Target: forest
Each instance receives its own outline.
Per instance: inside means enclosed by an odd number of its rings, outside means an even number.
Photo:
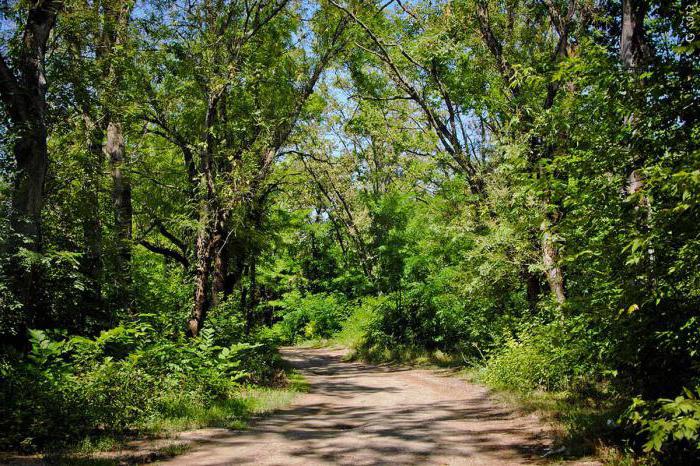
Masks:
[[[587,450],[614,449],[617,464],[692,464],[700,455],[700,4],[689,0],[6,0],[0,3],[0,451],[33,452],[100,448],[100,442],[174,428],[242,425],[261,397],[283,396],[297,377],[280,359],[276,348],[306,342],[334,342],[351,347],[355,358],[378,363],[430,361],[463,369],[494,390],[554,400],[570,440]]]

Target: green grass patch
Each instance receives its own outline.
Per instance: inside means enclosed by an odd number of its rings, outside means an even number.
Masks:
[[[115,465],[152,463],[161,460],[181,455],[191,450],[192,446],[188,443],[179,442],[181,443],[173,443],[157,448],[152,449],[145,447],[140,451],[125,449],[121,449],[124,445],[116,445],[114,449],[109,450],[104,457],[95,456],[97,452],[88,453],[84,452],[75,452],[44,455],[42,458],[47,464],[66,466],[72,465],[109,466]]]
[[[233,429],[244,429],[252,417],[269,413],[283,408],[291,404],[297,395],[308,390],[308,384],[301,374],[292,370],[288,370],[282,386],[274,387],[246,386],[229,399],[215,401],[206,406],[199,403],[193,403],[187,399],[175,399],[167,411],[168,415],[155,419],[146,425],[143,430],[152,435],[158,435],[207,427],[219,427]]]
[[[160,415],[137,427],[131,435],[120,437],[108,435],[97,435],[85,438],[72,447],[43,457],[53,464],[78,464],[103,465],[121,464],[122,459],[102,458],[93,456],[101,452],[117,452],[125,448],[130,440],[144,437],[153,439],[174,437],[176,433],[184,431],[210,427],[216,427],[232,429],[245,429],[253,418],[265,415],[289,406],[299,394],[308,391],[308,382],[298,371],[287,369],[283,380],[277,387],[244,386],[225,399],[206,403],[188,396],[175,394],[164,401]],[[175,443],[157,449],[152,455],[157,458],[178,456],[191,448],[187,443]]]
[[[168,457],[173,457],[181,455],[191,450],[192,446],[188,444],[184,443],[175,443],[158,449],[158,453],[163,456]]]
[[[373,363],[397,363],[412,366],[449,368],[460,367],[464,366],[464,361],[460,356],[447,353],[440,350],[427,350],[423,348],[401,345],[397,345],[391,348],[382,346],[366,347],[361,346],[355,349],[352,355],[353,359],[358,359]]]
[[[167,433],[196,429],[206,427],[218,427],[234,429],[244,428],[249,417],[249,401],[242,397],[237,396],[229,399],[215,401],[206,405],[186,399],[176,399],[169,402],[166,415],[151,420],[142,426],[142,431],[151,435],[160,435]]]

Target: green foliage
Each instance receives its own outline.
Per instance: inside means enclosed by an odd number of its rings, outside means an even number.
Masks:
[[[654,454],[663,461],[678,463],[685,462],[689,464],[700,459],[700,399],[700,389],[696,388],[694,392],[684,388],[684,393],[674,399],[660,399],[650,403],[640,398],[635,398],[623,417],[624,421],[638,428],[640,433],[645,439],[643,446],[645,452]]]
[[[604,371],[604,343],[599,340],[596,334],[587,329],[583,322],[577,322],[572,320],[558,321],[519,332],[516,339],[512,337],[506,341],[504,345],[492,353],[481,371],[481,378],[487,383],[499,388],[528,392],[534,390],[561,391],[575,391],[595,384]]]
[[[264,345],[239,343],[221,347],[215,344],[212,331],[208,331],[192,342],[165,340],[145,322],[130,327],[117,327],[91,339],[32,331],[32,348],[26,359],[17,361],[4,368],[0,388],[2,436],[0,448],[20,448],[30,450],[39,447],[59,448],[87,436],[108,434],[117,435],[144,428],[158,420],[192,416],[192,410],[206,410],[215,405],[234,407],[228,414],[231,421],[242,417],[246,409],[240,395],[243,384],[264,383],[274,379],[278,369],[274,350]]]
[[[346,300],[342,295],[321,293],[317,294],[303,294],[298,291],[292,291],[284,295],[282,300],[269,303],[280,308],[278,312],[282,320],[276,323],[273,330],[283,343],[291,344],[310,339],[328,338],[341,329],[342,324],[349,314]]]
[[[35,52],[24,34],[32,2],[11,2],[0,25],[3,61],[10,70],[0,92],[0,351],[2,447],[59,444],[101,431],[123,432],[173,416],[189,420],[206,415],[233,423],[243,408],[235,394],[242,384],[268,384],[278,377],[273,345],[328,339],[356,346],[361,355],[384,357],[438,354],[480,369],[484,382],[519,391],[564,391],[583,395],[602,385],[608,398],[655,400],[634,402],[632,427],[651,437],[650,449],[662,453],[694,445],[695,395],[671,402],[667,399],[700,382],[700,123],[697,9],[684,2],[637,2],[644,19],[636,24],[639,64],[621,60],[621,2],[515,2],[471,0],[394,2],[258,2],[251,9],[229,1],[216,8],[196,0],[183,11],[164,1],[141,8],[120,0],[110,9],[60,2],[42,62],[41,92],[14,92],[25,84],[21,62]],[[38,167],[48,160],[46,178],[22,186],[22,140],[29,127]],[[197,339],[183,340],[195,289],[205,325]],[[26,94],[41,100],[18,112],[11,103]],[[105,156],[110,144],[123,145],[124,161]],[[14,218],[22,204],[39,211],[31,218]],[[22,233],[24,222],[36,223],[33,234]]]
[[[341,330],[334,334],[329,342],[331,344],[338,344],[358,351],[365,343],[365,339],[369,331],[369,327],[376,317],[377,310],[380,308],[382,302],[386,300],[385,296],[380,297],[372,296],[365,296],[350,304],[351,312],[343,323]]]

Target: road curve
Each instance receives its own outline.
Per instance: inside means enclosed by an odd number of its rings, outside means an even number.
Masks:
[[[246,431],[230,431],[223,429],[209,429],[187,433],[183,438],[195,441],[195,447],[188,453],[165,462],[174,465],[313,465],[330,464],[353,465],[413,464],[458,465],[504,465],[537,464],[542,462],[541,456],[551,442],[547,427],[534,415],[522,416],[491,399],[487,389],[435,371],[392,366],[377,366],[356,362],[342,362],[343,350],[286,348],[282,350],[284,358],[301,371],[310,383],[310,392],[302,395],[288,408],[256,421]]]

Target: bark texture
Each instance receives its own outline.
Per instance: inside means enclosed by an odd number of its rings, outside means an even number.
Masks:
[[[0,52],[0,95],[4,108],[10,119],[9,128],[15,139],[12,150],[16,165],[9,217],[11,234],[5,247],[11,260],[9,273],[13,290],[23,307],[23,311],[28,325],[46,325],[49,319],[40,308],[39,270],[33,267],[29,271],[23,267],[17,255],[23,248],[39,253],[42,249],[42,227],[41,214],[44,201],[44,186],[49,163],[47,147],[46,98],[47,83],[44,66],[48,38],[56,22],[58,14],[63,6],[61,1],[41,0],[33,3],[26,17],[19,53],[13,64]]]
[[[547,281],[551,291],[558,304],[563,304],[566,300],[566,291],[563,271],[559,265],[559,250],[550,226],[548,222],[543,222],[542,227],[542,258],[545,269]]]
[[[623,0],[620,43],[620,58],[627,69],[635,69],[644,64],[648,57],[650,51],[645,37],[644,24],[644,19],[648,8],[648,4],[646,0]]]
[[[111,196],[116,230],[117,251],[115,276],[118,293],[117,300],[121,309],[129,309],[131,300],[129,291],[131,286],[130,279],[131,250],[133,233],[132,229],[133,211],[131,196],[131,184],[126,166],[124,137],[121,124],[110,120],[107,127],[107,134],[104,149],[110,164],[112,183],[113,183]]]
[[[115,279],[117,291],[116,302],[121,309],[129,311],[131,307],[131,263],[133,240],[133,219],[132,192],[125,146],[123,126],[119,117],[119,102],[114,103],[106,100],[108,95],[117,93],[122,81],[122,73],[117,62],[116,49],[124,44],[133,3],[128,0],[111,0],[104,3],[104,28],[101,37],[101,46],[102,72],[107,84],[102,104],[105,108],[106,139],[103,149],[109,161],[112,184],[111,198],[116,232],[117,252],[115,263]]]

